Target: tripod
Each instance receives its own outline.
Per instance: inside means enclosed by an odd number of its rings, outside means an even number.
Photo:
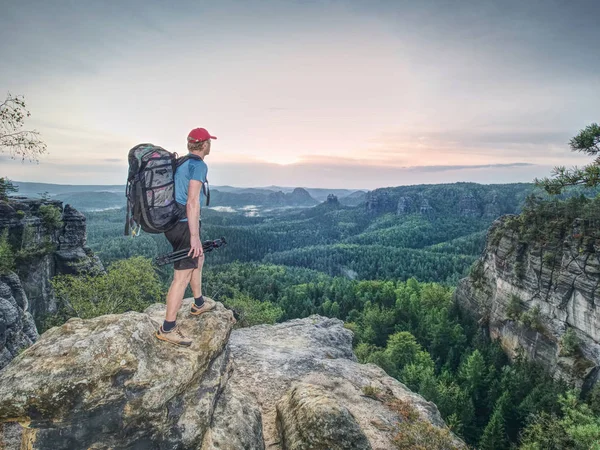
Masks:
[[[155,265],[160,266],[168,264],[187,258],[190,248],[180,250],[156,257],[153,261]],[[219,238],[221,239],[203,241],[202,245],[204,253],[210,252],[214,249],[219,248],[227,244],[224,237]]]

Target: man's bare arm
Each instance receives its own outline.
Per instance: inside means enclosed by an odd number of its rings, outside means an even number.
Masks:
[[[203,252],[199,234],[200,204],[199,200],[202,184],[202,182],[195,180],[190,180],[188,187],[188,197],[186,206],[186,210],[188,221],[188,225],[190,232],[190,251],[188,255],[194,257],[200,256]]]

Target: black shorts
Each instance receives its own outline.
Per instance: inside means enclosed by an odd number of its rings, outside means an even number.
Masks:
[[[175,227],[165,233],[167,240],[171,243],[174,252],[190,248],[190,234],[188,222],[184,221],[185,222],[178,222]],[[183,270],[194,269],[198,267],[198,263],[199,257],[193,258],[188,256],[187,258],[174,262],[174,270]],[[200,229],[201,222],[199,225],[199,233]]]

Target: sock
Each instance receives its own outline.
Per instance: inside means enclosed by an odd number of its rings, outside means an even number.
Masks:
[[[163,331],[168,332],[175,328],[176,324],[176,321],[168,321],[164,320],[162,328],[163,328]]]
[[[204,302],[203,295],[199,296],[201,297],[195,298],[195,304],[196,308],[199,308],[203,306]]]

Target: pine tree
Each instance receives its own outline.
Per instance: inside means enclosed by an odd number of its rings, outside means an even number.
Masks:
[[[497,408],[492,416],[485,429],[479,444],[479,450],[503,450],[508,448],[508,442],[505,429],[505,423],[501,409]]]

